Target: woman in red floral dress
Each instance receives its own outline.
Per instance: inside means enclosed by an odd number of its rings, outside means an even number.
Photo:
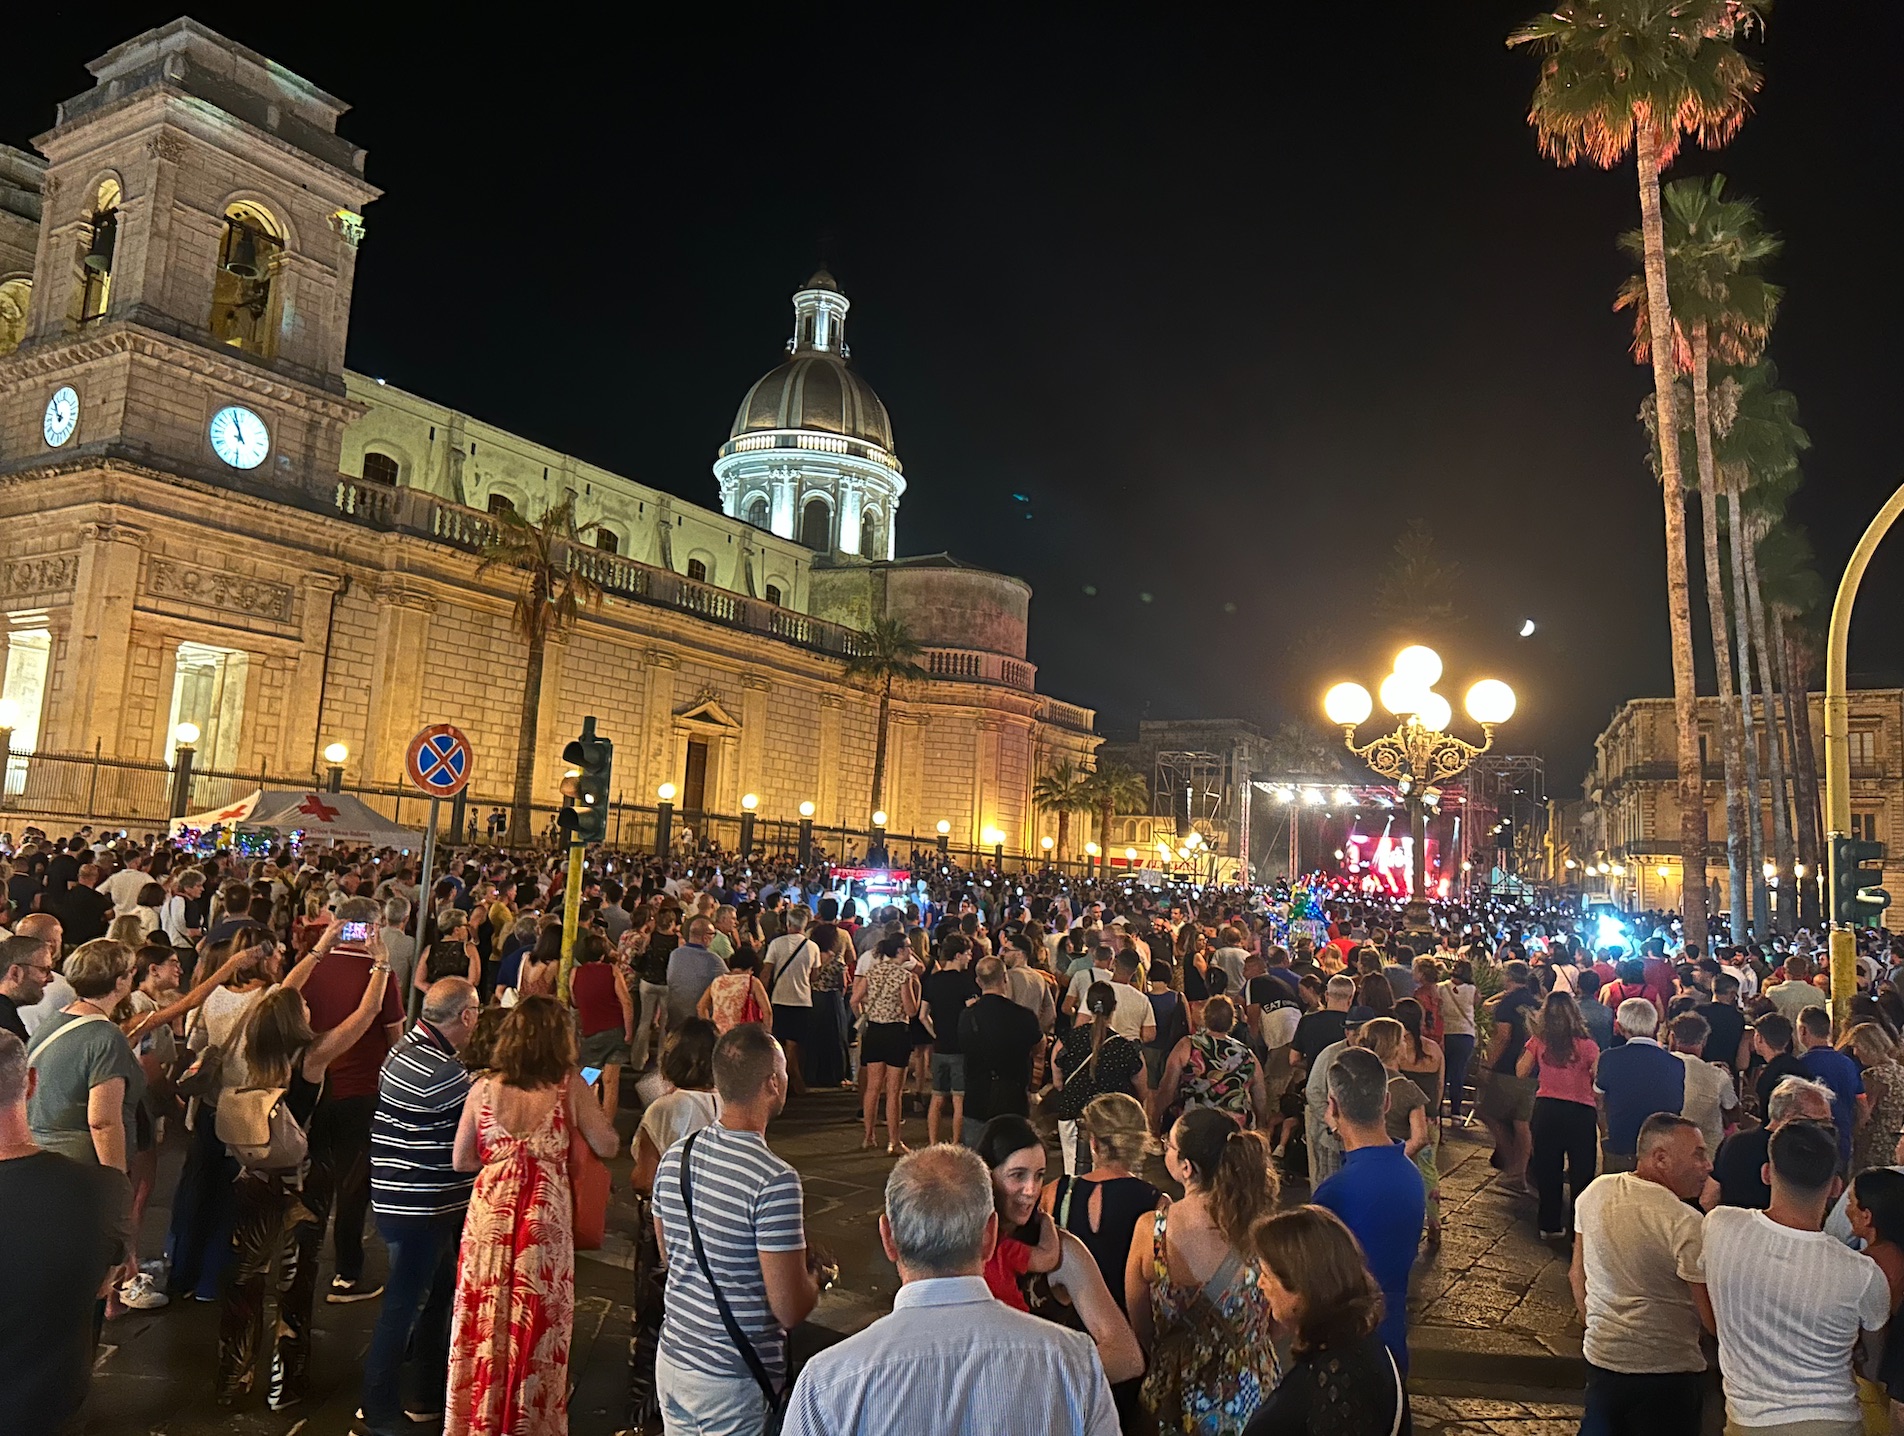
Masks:
[[[619,1145],[613,1124],[575,1071],[576,1047],[571,1014],[552,997],[525,997],[503,1022],[491,1057],[495,1068],[473,1086],[464,1108],[453,1155],[457,1170],[477,1172],[458,1262],[444,1436],[564,1436],[567,1431],[568,1361],[574,1303],[571,1191],[568,1169],[570,1129],[578,1125],[589,1146],[606,1161]]]

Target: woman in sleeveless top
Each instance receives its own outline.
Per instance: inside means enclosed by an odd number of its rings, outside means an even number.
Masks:
[[[275,1263],[282,1262],[276,1320],[269,1350],[268,1406],[279,1411],[303,1400],[309,1356],[309,1336],[323,1226],[303,1204],[301,1173],[269,1173],[240,1168],[234,1184],[237,1211],[231,1242],[231,1270],[222,1301],[215,1388],[219,1405],[232,1405],[252,1390],[260,1348],[265,1342],[265,1284]],[[360,1004],[342,1024],[321,1034],[314,1034],[301,990],[338,929],[334,922],[283,984],[254,1003],[230,1041],[241,1054],[245,1088],[284,1088],[287,1109],[307,1131],[329,1066],[368,1032],[384,1003],[389,976],[387,954],[374,927],[368,942],[373,964]]]
[[[730,971],[713,979],[697,1004],[697,1015],[713,1022],[718,1032],[723,1033],[742,1023],[756,1023],[772,1031],[772,1011],[768,993],[757,977],[758,959],[756,948],[742,944],[729,960]]]
[[[1079,1123],[1087,1137],[1091,1159],[1088,1170],[1077,1176],[1061,1176],[1044,1189],[1041,1205],[1061,1229],[1075,1234],[1090,1252],[1120,1308],[1127,1305],[1123,1277],[1133,1234],[1140,1217],[1154,1211],[1163,1194],[1135,1172],[1157,1147],[1141,1104],[1120,1092],[1095,1097],[1084,1107]]]
[[[604,1161],[614,1156],[619,1142],[611,1121],[577,1074],[574,1028],[568,1011],[551,997],[526,996],[505,1019],[492,1052],[493,1072],[476,1083],[466,1100],[453,1151],[456,1170],[477,1173],[457,1266],[444,1436],[566,1436],[568,1363],[574,1305],[574,1259],[569,1159],[571,1126]]]
[[[854,983],[852,1008],[865,1019],[860,1059],[865,1073],[862,1150],[875,1146],[875,1129],[881,1094],[885,1099],[889,1155],[902,1155],[909,1151],[903,1140],[902,1083],[912,1054],[908,1023],[920,1002],[920,984],[912,971],[910,953],[902,937],[888,936],[878,941],[875,963]]]
[[[1171,1129],[1164,1150],[1165,1168],[1185,1188],[1185,1196],[1135,1225],[1124,1276],[1127,1307],[1134,1330],[1150,1356],[1142,1388],[1142,1406],[1161,1430],[1199,1436],[1219,1436],[1246,1424],[1282,1377],[1273,1344],[1274,1322],[1248,1243],[1251,1226],[1272,1209],[1278,1185],[1265,1137],[1241,1130],[1226,1114],[1211,1108],[1191,1108]]]
[[[1167,1062],[1158,1090],[1158,1109],[1164,1122],[1195,1108],[1214,1108],[1224,1113],[1240,1127],[1252,1127],[1266,1108],[1266,1094],[1261,1065],[1246,1043],[1232,1035],[1236,1008],[1228,997],[1219,995],[1206,1001],[1203,1012],[1204,1030],[1181,1040]]]

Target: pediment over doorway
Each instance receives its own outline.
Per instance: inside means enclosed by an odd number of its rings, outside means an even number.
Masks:
[[[678,724],[707,728],[713,730],[739,733],[741,725],[713,698],[700,698],[675,714],[675,720]]]

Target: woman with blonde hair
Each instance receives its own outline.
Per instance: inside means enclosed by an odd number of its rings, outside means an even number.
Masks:
[[[302,1401],[309,1356],[309,1334],[323,1226],[302,1203],[302,1164],[280,1172],[241,1167],[235,1182],[237,1216],[232,1235],[231,1269],[222,1302],[215,1384],[217,1403],[228,1407],[252,1390],[264,1332],[265,1283],[281,1259],[286,1283],[280,1287],[271,1342],[267,1405],[279,1411]],[[367,1033],[381,1009],[389,976],[387,955],[375,928],[368,941],[372,965],[362,999],[343,1023],[319,1035],[312,1030],[301,986],[315,968],[319,954],[307,956],[280,986],[260,998],[245,1014],[232,1042],[242,1053],[245,1088],[281,1090],[285,1109],[300,1128],[308,1130],[329,1066]]]
[[[1083,1108],[1078,1124],[1087,1138],[1091,1160],[1086,1171],[1076,1176],[1063,1175],[1045,1187],[1040,1204],[1061,1229],[1076,1234],[1094,1258],[1120,1308],[1126,1305],[1124,1274],[1134,1229],[1141,1216],[1154,1211],[1163,1194],[1139,1174],[1146,1158],[1159,1149],[1141,1102],[1121,1092],[1094,1096]]]
[[[1859,1022],[1852,1026],[1837,1046],[1858,1063],[1868,1102],[1866,1114],[1854,1133],[1851,1175],[1876,1167],[1891,1166],[1904,1124],[1904,1064],[1900,1064],[1898,1046],[1878,1022]]]
[[[616,1155],[616,1128],[576,1071],[575,1022],[566,1006],[549,996],[531,995],[523,998],[503,1022],[490,1056],[493,1070],[474,1084],[465,1103],[452,1157],[457,1171],[478,1173],[466,1218],[457,1274],[444,1436],[557,1436],[567,1430],[568,1358],[574,1307],[574,1258],[569,1161],[572,1128],[603,1161]]]
[[[1218,1436],[1247,1422],[1282,1376],[1274,1345],[1275,1321],[1259,1282],[1249,1232],[1273,1207],[1278,1187],[1266,1137],[1240,1128],[1221,1110],[1190,1108],[1171,1128],[1163,1146],[1166,1170],[1186,1191],[1180,1200],[1160,1206],[1150,1221],[1138,1220],[1127,1256],[1124,1279],[1128,1316],[1150,1359],[1141,1394],[1142,1408],[1161,1429],[1197,1436]]]
[[[1386,1436],[1409,1429],[1410,1419],[1402,1378],[1377,1331],[1383,1314],[1383,1296],[1352,1233],[1335,1214],[1319,1206],[1307,1205],[1266,1218],[1251,1232],[1251,1245],[1259,1267],[1261,1285],[1279,1327],[1292,1333],[1292,1366],[1243,1430],[1243,1436]]]
[[[1402,1022],[1392,1017],[1379,1017],[1362,1024],[1355,1041],[1381,1060],[1388,1076],[1387,1134],[1392,1141],[1399,1142],[1422,1176],[1426,1195],[1427,1236],[1430,1241],[1440,1240],[1441,1230],[1438,1196],[1439,1174],[1436,1162],[1436,1125],[1431,1118],[1428,1100],[1421,1087],[1400,1069],[1408,1046],[1408,1031]]]

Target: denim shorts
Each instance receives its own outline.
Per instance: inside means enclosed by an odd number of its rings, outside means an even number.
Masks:
[[[931,1059],[932,1090],[935,1095],[962,1095],[965,1089],[964,1057],[962,1053],[945,1054],[935,1052]]]

